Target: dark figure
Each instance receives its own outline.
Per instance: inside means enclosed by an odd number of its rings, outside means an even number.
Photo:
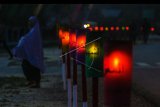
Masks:
[[[10,57],[8,58],[10,59],[14,58],[13,57],[12,53],[8,46],[4,37],[5,35],[5,31],[2,27],[2,29],[0,29],[0,43],[8,53]]]
[[[130,29],[129,32],[130,30],[129,34],[130,40],[134,43],[132,44],[136,44],[136,40],[139,33],[138,31],[139,27],[136,21],[137,20],[135,20],[131,22],[130,27]]]
[[[149,36],[151,24],[150,23],[147,19],[144,19],[143,23],[142,24],[142,34],[144,43],[147,44]]]
[[[31,64],[30,63],[30,62],[24,59],[23,58],[22,65],[23,72],[27,80],[28,81],[26,85],[32,88],[39,88],[40,86],[40,82],[41,78],[40,69],[39,69]]]
[[[21,38],[18,43],[18,44],[13,50],[14,55],[16,59],[22,60],[22,68],[25,76],[28,82],[27,85],[31,88],[38,88],[40,87],[41,73],[42,72],[44,72],[44,63],[43,54],[42,41],[41,34],[40,32],[38,19],[34,16],[33,16],[29,18],[29,23],[30,31],[28,33],[21,37]]]

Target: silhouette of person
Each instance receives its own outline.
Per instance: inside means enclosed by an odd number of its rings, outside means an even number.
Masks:
[[[130,39],[133,43],[134,44],[136,44],[136,40],[139,33],[139,30],[138,32],[139,27],[136,21],[137,20],[132,20],[131,24],[130,25],[130,30],[128,31],[130,31],[129,35]]]
[[[145,17],[142,23],[142,34],[144,43],[147,44],[149,36],[150,30],[151,25],[148,19],[146,18]]]

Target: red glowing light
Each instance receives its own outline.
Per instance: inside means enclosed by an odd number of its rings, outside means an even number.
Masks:
[[[93,28],[90,27],[89,30],[92,31],[93,31]]]
[[[100,31],[103,31],[104,29],[104,27],[100,27]]]
[[[132,43],[123,41],[124,42],[116,41],[110,41],[112,42],[108,42],[105,46],[105,53],[103,62],[104,72],[104,88],[105,92],[104,93],[105,99],[104,101],[105,105],[120,107],[122,107],[125,105],[129,105],[130,103],[130,98],[132,77]]]
[[[69,32],[65,31],[64,33],[63,31],[62,41],[62,45],[68,45],[69,43]]]
[[[113,62],[115,63],[113,64],[115,68],[118,68],[119,63],[119,59],[117,58],[115,58]]]
[[[150,29],[152,32],[156,30],[154,29],[156,28],[152,27]]]
[[[129,29],[129,27],[127,25],[126,28],[127,32]]]
[[[62,29],[59,29],[59,37],[61,40],[63,36],[63,32]]]
[[[96,26],[95,29],[95,31],[98,31],[98,26]]]
[[[125,53],[120,51],[114,51],[116,52],[112,52],[108,57],[106,56],[105,55],[104,62],[104,70],[109,70],[106,72],[109,72],[113,74],[122,73],[126,74],[131,68],[131,60],[129,56]]]
[[[69,38],[70,47],[73,48],[71,47],[76,47],[76,33],[70,33]]]
[[[77,37],[77,51],[78,53],[83,52],[85,51],[86,37],[87,36],[84,35]]]
[[[112,32],[114,29],[113,25],[110,29],[111,29]]]
[[[117,25],[116,30],[118,31],[120,29]]]

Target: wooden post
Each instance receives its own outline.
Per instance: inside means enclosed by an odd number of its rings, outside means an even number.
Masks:
[[[72,88],[71,90],[72,86],[71,81],[71,77],[70,64],[70,54],[67,54],[67,79],[68,83],[67,81],[68,85],[68,107],[72,107]]]
[[[66,90],[66,68],[65,70],[66,66],[66,59],[65,58],[67,57],[63,56],[62,57],[62,67],[61,71],[62,69],[62,74],[63,86],[64,90]],[[62,55],[64,54],[63,52]]]
[[[92,102],[93,106],[91,107],[98,107],[98,78],[97,77],[93,77],[92,80]]]
[[[78,107],[78,100],[77,97],[78,99],[77,94],[77,66],[76,61],[77,60],[73,60],[73,107]],[[75,59],[75,55],[74,54],[74,59]]]
[[[85,65],[81,65],[82,69],[82,95],[83,107],[87,107],[87,82],[86,84],[87,80],[86,82],[85,69]]]

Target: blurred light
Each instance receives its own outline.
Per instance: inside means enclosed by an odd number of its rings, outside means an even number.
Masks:
[[[129,29],[129,27],[127,25],[126,28],[127,32]]]
[[[75,48],[76,46],[76,33],[74,32],[70,32],[69,37],[70,48]]]
[[[85,47],[86,39],[86,35],[81,35],[77,37],[77,49],[78,47],[77,53],[85,52]]]
[[[125,29],[125,27],[123,25],[122,28],[123,32]]]
[[[90,24],[87,24],[87,27],[90,27]]]
[[[118,25],[116,28],[117,32],[119,29]]]
[[[93,54],[98,52],[98,48],[93,44],[89,49],[89,53],[93,53]]]
[[[113,25],[110,29],[113,31],[114,29]]]
[[[63,32],[62,45],[68,45],[69,43],[69,33],[70,32],[66,31],[64,32]]]
[[[88,25],[84,24],[84,28],[87,28],[87,26]]]
[[[105,30],[108,31],[110,29],[107,27],[105,27]]]
[[[63,33],[62,29],[59,29],[59,38],[62,39],[63,37]]]
[[[130,59],[128,55],[124,52],[120,51],[114,51],[110,54],[111,55],[107,57],[106,55],[104,58],[104,69],[108,69],[110,72],[114,73],[127,72],[125,73],[130,72],[128,70],[130,69],[131,65],[131,63],[129,59]]]
[[[103,31],[104,29],[104,27],[100,27],[100,31]]]
[[[96,26],[95,29],[95,31],[98,31],[98,26]]]
[[[93,31],[93,28],[90,27],[89,30],[92,31]]]
[[[117,58],[114,59],[114,64],[113,64],[115,68],[117,68],[119,64],[119,59]]]
[[[156,28],[152,27],[150,29],[152,32],[156,30],[154,29]]]

